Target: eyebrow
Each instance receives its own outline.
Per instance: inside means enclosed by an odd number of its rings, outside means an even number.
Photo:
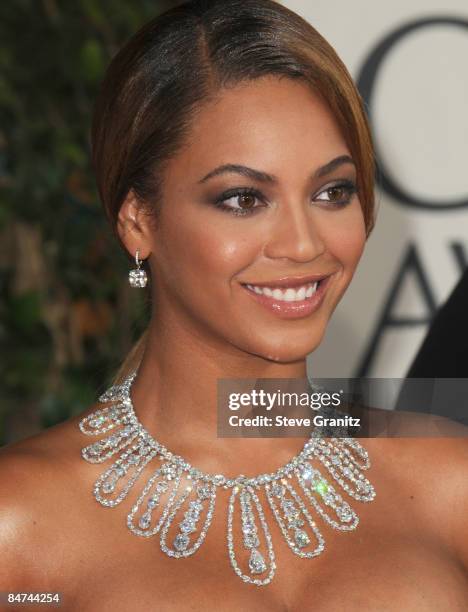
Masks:
[[[273,184],[278,183],[278,177],[243,165],[235,164],[225,164],[215,168],[202,178],[198,183],[203,183],[216,176],[228,173],[235,173],[260,182]],[[328,175],[339,167],[345,164],[351,164],[355,166],[355,163],[349,155],[342,155],[334,159],[317,169],[312,176],[318,178]]]

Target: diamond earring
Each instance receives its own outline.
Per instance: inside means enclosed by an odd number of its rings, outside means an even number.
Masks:
[[[129,271],[129,284],[133,287],[138,288],[142,288],[146,286],[148,278],[145,270],[141,269],[141,261],[139,258],[139,250],[137,250],[135,257],[137,268]]]

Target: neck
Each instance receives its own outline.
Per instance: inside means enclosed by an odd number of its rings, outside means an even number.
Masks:
[[[148,431],[171,451],[196,464],[200,469],[231,472],[237,467],[241,472],[254,462],[260,469],[271,470],[278,466],[283,453],[286,460],[302,447],[303,441],[292,438],[217,438],[217,383],[219,378],[307,378],[306,360],[290,363],[279,363],[243,352],[225,343],[221,346],[214,341],[182,329],[163,327],[152,321],[149,330],[146,348],[135,381],[132,386],[132,399],[137,416]],[[258,458],[265,457],[265,466],[259,465]]]

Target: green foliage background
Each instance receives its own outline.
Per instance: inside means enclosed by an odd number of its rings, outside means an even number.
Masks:
[[[95,400],[97,390],[103,388],[147,322],[148,313],[146,292],[129,288],[127,277],[130,261],[120,249],[110,232],[100,206],[90,165],[89,136],[93,104],[105,69],[113,55],[142,24],[177,2],[141,0],[3,0],[0,4],[0,372],[0,445],[27,436],[78,413]]]

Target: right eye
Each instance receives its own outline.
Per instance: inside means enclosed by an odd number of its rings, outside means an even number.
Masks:
[[[254,210],[260,207],[259,202],[261,199],[261,195],[255,189],[234,189],[223,193],[216,201],[216,206],[221,209],[233,213],[231,214],[244,215],[249,214]]]

